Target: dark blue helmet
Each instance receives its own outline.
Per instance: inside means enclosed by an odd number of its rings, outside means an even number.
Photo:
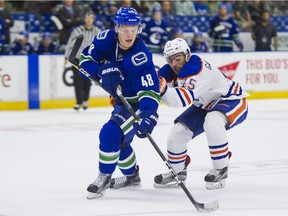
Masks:
[[[139,25],[141,24],[141,20],[140,16],[139,16],[137,11],[133,8],[127,8],[121,7],[117,12],[114,18],[114,24],[118,26],[122,24],[125,25]]]

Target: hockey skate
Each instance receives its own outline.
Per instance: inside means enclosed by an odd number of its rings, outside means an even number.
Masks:
[[[84,110],[87,110],[88,108],[88,102],[87,101],[83,101],[82,105]]]
[[[225,180],[228,176],[228,167],[225,167],[221,169],[214,169],[210,171],[211,172],[207,174],[204,179],[206,183],[206,189],[211,190],[216,189],[220,189],[224,187],[225,187]]]
[[[136,171],[131,175],[114,178],[111,180],[110,187],[112,189],[129,188],[136,188],[141,187],[141,180],[139,174],[139,168],[137,164],[136,169]]]
[[[226,184],[225,180],[228,176],[228,167],[224,167],[223,169],[216,169],[209,171],[211,172],[207,174],[204,179],[206,182],[206,189],[211,190],[224,188]],[[230,151],[228,151],[228,155],[229,161],[232,156],[232,152]]]
[[[90,199],[99,198],[105,195],[106,189],[109,188],[111,180],[111,176],[110,174],[106,174],[100,173],[98,177],[93,183],[88,186],[87,190],[88,192],[87,199]]]
[[[163,173],[158,175],[154,177],[154,187],[157,188],[169,188],[178,187],[179,185],[179,183],[175,178],[174,174],[170,171],[169,172]],[[185,161],[185,168],[181,172],[177,173],[179,179],[184,183],[187,177],[187,167],[189,164],[191,160],[188,154]]]
[[[80,109],[81,105],[79,104],[75,104],[73,108],[74,110],[78,111]]]

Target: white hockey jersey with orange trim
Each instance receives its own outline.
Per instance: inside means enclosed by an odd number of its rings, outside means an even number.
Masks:
[[[172,107],[184,107],[193,103],[196,106],[208,110],[212,108],[217,102],[224,100],[231,100],[244,98],[250,95],[245,91],[242,88],[237,82],[228,79],[218,68],[213,66],[209,63],[197,55],[192,55],[190,59],[181,70],[178,75],[177,81],[178,87],[171,88],[171,86],[168,87],[164,95],[162,95],[162,100],[167,106]],[[167,70],[167,65],[165,65],[166,71],[171,71],[173,69]],[[162,70],[160,68],[159,72]]]

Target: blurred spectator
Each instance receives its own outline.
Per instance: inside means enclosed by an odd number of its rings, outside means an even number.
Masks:
[[[190,38],[186,38],[184,37],[184,33],[182,29],[179,27],[177,27],[173,29],[171,34],[171,38],[170,36],[169,40],[172,40],[176,38],[181,38],[185,39],[187,43],[189,46],[190,47],[192,46],[191,41],[191,39]]]
[[[209,12],[209,10],[206,2],[208,1],[201,0],[199,1],[194,2],[194,5],[197,15],[207,15]]]
[[[179,27],[175,28],[174,28],[172,32],[172,35],[171,40],[175,39],[176,38],[184,38],[184,34],[183,30]]]
[[[149,13],[149,8],[147,2],[148,1],[142,0],[138,0],[136,1],[132,1],[132,7],[137,10],[139,14],[143,15],[147,15],[145,14]]]
[[[241,52],[242,51],[243,51],[244,46],[240,39],[239,34],[238,28],[237,24],[233,18],[228,16],[227,13],[227,8],[225,4],[220,4],[219,7],[218,15],[213,18],[210,22],[210,26],[208,32],[209,36],[213,39],[213,44],[212,44],[214,53],[215,52],[232,52],[233,50],[233,40]]]
[[[11,16],[9,11],[6,9],[5,8],[5,0],[0,0],[0,18],[2,18],[4,24],[3,28],[4,32],[4,46],[8,46],[11,42],[10,33],[10,29],[14,24],[14,22]]]
[[[11,45],[10,52],[10,54],[18,55],[19,54],[33,54],[34,52],[33,46],[28,42],[29,34],[27,31],[21,31],[17,36],[15,40]]]
[[[105,25],[102,21],[97,19],[96,14],[95,17],[94,25],[100,29],[102,31],[106,29],[106,26]]]
[[[173,29],[177,27],[177,23],[176,20],[175,15],[172,11],[171,4],[172,3],[168,0],[164,1],[161,2],[162,14],[162,19],[166,22],[168,27],[170,28],[169,31],[169,32],[173,32]],[[171,38],[171,35],[169,35],[169,38]]]
[[[249,13],[250,11],[251,18],[254,23],[255,24],[259,24],[261,21],[261,15],[264,10],[268,10],[267,5],[266,3],[261,1],[262,0],[255,0],[251,2],[249,2],[248,7]]]
[[[103,30],[105,29],[108,28],[114,28],[114,24],[113,19],[114,14],[116,14],[118,8],[117,7],[112,1],[102,0],[98,1],[93,1],[93,2],[90,6],[90,7],[97,17],[99,15],[100,20],[97,20],[96,19],[96,24],[97,22],[98,21],[102,22],[104,25],[104,28],[103,27],[103,26],[98,25],[96,26]]]
[[[247,31],[251,29],[252,23],[251,16],[246,3],[244,0],[237,0],[233,3],[232,8],[233,6],[233,16],[239,28],[239,30],[243,31]]]
[[[42,0],[39,0],[35,1],[25,1],[26,12],[31,13],[37,13],[41,14],[46,13],[52,13],[52,9],[58,4],[59,4],[59,1],[50,1]]]
[[[153,9],[157,7],[161,7],[161,5],[160,1],[151,1],[147,0],[149,1],[146,0],[146,5],[148,6],[149,10],[149,12],[145,15],[152,15],[153,11]]]
[[[64,70],[65,70],[68,58],[71,52],[75,42],[76,38],[80,35],[84,35],[84,39],[76,55],[76,59],[79,60],[80,54],[83,49],[87,46],[91,44],[97,34],[98,34],[102,31],[100,29],[93,25],[95,19],[95,15],[92,11],[88,11],[85,15],[84,22],[85,20],[85,24],[78,27],[73,30],[70,36],[68,41],[67,46],[65,53]],[[73,67],[72,69],[73,71],[74,86],[76,99],[76,103],[74,107],[72,107],[76,110],[79,110],[81,106],[85,111],[88,107],[88,103],[90,91],[91,81],[87,79],[82,77],[77,69]]]
[[[252,28],[252,39],[255,40],[255,51],[271,51],[272,39],[274,39],[274,50],[278,50],[278,38],[276,28],[276,26],[271,23],[270,22],[270,14],[268,10],[265,10],[262,12],[261,21],[259,24],[255,24]]]
[[[42,36],[42,39],[36,50],[36,53],[39,54],[56,54],[56,51],[57,47],[55,41],[54,43],[52,37],[51,33],[47,32],[44,32]]]
[[[61,47],[60,48],[60,52],[65,50],[65,46],[72,30],[75,27],[82,24],[83,22],[82,18],[81,17],[81,8],[73,1],[75,0],[63,0],[63,6],[58,10],[57,15],[63,26],[63,28],[59,33],[59,42]]]
[[[190,16],[197,15],[197,13],[194,6],[193,2],[189,0],[179,0],[181,1],[176,1],[175,4],[175,11],[176,15],[180,15],[183,16],[188,15]]]
[[[90,7],[95,14],[98,15],[103,15],[108,16],[110,13],[110,3],[105,0],[96,0],[98,1],[93,1],[93,3],[91,3]]]
[[[167,24],[162,18],[162,12],[160,7],[155,7],[153,10],[152,19],[148,20],[150,21],[143,22],[143,28],[142,37],[147,46],[151,51],[155,53],[162,52],[163,49],[166,41],[167,41],[168,37],[167,32]]]
[[[219,2],[217,1],[207,1],[208,13],[208,15],[212,16],[216,16],[218,14]]]
[[[139,12],[137,13],[146,14],[149,12],[149,8],[146,2],[147,1],[140,1],[142,0],[136,1],[128,0],[124,0],[120,3],[122,4],[119,4],[117,8],[121,7],[128,8],[133,8],[137,10]]]
[[[224,5],[227,9],[227,15],[229,15],[229,16],[233,14],[233,10],[232,3],[228,0],[223,0],[222,2],[221,0],[219,4]]]
[[[0,16],[0,55],[6,54],[5,43],[5,37],[4,26],[4,22],[2,18]]]
[[[114,17],[117,12],[118,8],[115,4],[109,4],[109,10],[107,15],[103,15],[103,21],[106,27],[106,28],[111,29],[109,28],[114,28]]]
[[[191,46],[190,45],[191,52],[208,52],[208,47],[205,41],[204,42],[203,33],[199,31],[195,33],[193,38],[193,42]]]
[[[285,1],[273,1],[272,6],[271,4],[273,13],[270,15],[277,16],[288,16],[288,2],[287,0]]]
[[[132,6],[132,1],[130,0],[122,0],[122,4],[120,4],[120,7],[129,8],[133,7]]]

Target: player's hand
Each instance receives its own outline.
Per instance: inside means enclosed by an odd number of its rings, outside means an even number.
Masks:
[[[222,25],[219,25],[215,27],[214,30],[215,36],[218,37],[222,35],[224,32],[225,34],[226,28],[226,27]]]
[[[134,127],[137,133],[135,134],[140,138],[145,138],[147,133],[151,134],[153,130],[157,123],[159,115],[155,112],[157,111],[150,110],[147,110],[140,113],[141,122],[140,123],[136,122],[134,123]]]
[[[98,75],[101,77],[102,81],[102,87],[114,97],[117,97],[117,88],[121,83],[124,79],[124,78],[120,69],[115,64],[107,63],[109,64],[105,64],[98,69]]]
[[[242,52],[244,48],[244,47],[243,43],[239,41],[239,42],[236,43],[237,47],[238,47],[240,52]]]
[[[167,83],[165,78],[161,76],[158,76],[159,82],[160,96],[163,96],[165,93],[167,89]]]

